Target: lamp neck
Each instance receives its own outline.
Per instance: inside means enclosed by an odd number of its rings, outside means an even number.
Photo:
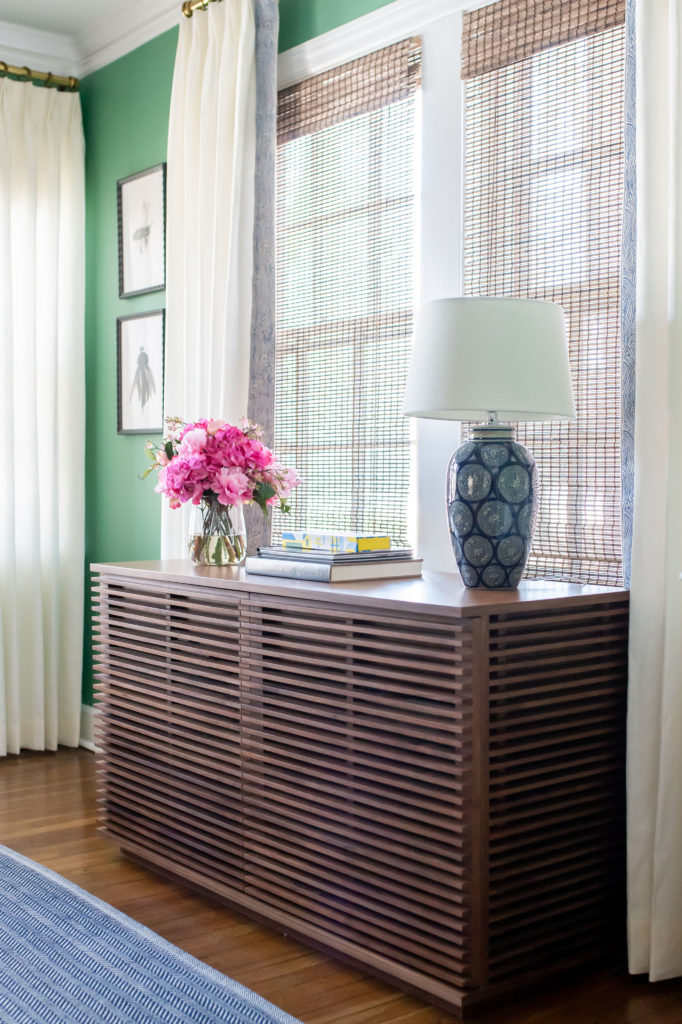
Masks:
[[[471,438],[474,440],[485,441],[513,441],[515,438],[515,428],[512,424],[504,423],[500,423],[495,412],[490,412],[486,423],[477,424],[472,427]]]

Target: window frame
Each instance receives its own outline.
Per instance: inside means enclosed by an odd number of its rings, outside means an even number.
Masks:
[[[466,0],[399,0],[278,55],[278,89],[415,34],[422,38],[421,139],[422,143],[419,242],[416,296],[416,306],[433,299],[462,294],[464,171],[464,89],[460,75],[461,57],[462,13],[490,5],[497,0],[470,3]],[[417,420],[417,458],[415,467],[418,528],[415,544],[427,570],[457,573],[446,514],[445,485],[448,463],[462,436],[459,423],[453,421]]]
[[[287,522],[277,515],[273,521],[275,543],[287,526],[388,532],[399,546],[416,541],[411,514],[416,423],[402,414],[402,392],[411,350],[418,297],[415,293],[419,190],[416,143],[420,134],[421,37],[410,37],[334,68],[281,91],[278,104],[277,271],[278,291],[275,372],[275,447],[285,461],[297,466],[304,481]],[[322,455],[329,470],[325,482],[309,474]],[[329,398],[320,402],[320,385]]]
[[[463,173],[463,94],[460,72],[462,9],[475,6],[463,0],[399,0],[279,55],[278,64],[278,90],[414,34],[422,38],[421,139],[420,197],[417,234],[418,242],[415,299],[416,308],[427,300],[461,292]],[[417,455],[414,473],[417,511],[416,547],[427,570],[457,573],[447,520],[445,494],[446,467],[461,435],[458,422],[418,420],[417,425]]]

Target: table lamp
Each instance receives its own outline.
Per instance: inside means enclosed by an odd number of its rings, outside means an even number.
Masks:
[[[470,588],[509,589],[519,586],[530,551],[538,501],[537,472],[532,454],[514,438],[513,422],[575,418],[575,412],[562,307],[550,302],[524,299],[464,297],[428,301],[420,311],[404,402],[405,414],[423,418],[470,421],[484,420],[473,428],[472,437],[456,450],[449,464],[447,478],[447,510],[453,548],[463,584]]]

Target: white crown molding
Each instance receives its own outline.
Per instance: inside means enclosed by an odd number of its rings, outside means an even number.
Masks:
[[[125,0],[117,6],[111,4],[106,14],[88,24],[74,37],[0,21],[0,59],[13,64],[65,75],[85,76],[105,66],[179,24],[182,18],[180,0]],[[431,22],[463,9],[482,6],[495,0],[395,0],[383,7],[280,54],[278,60],[278,84],[281,88],[420,31]]]
[[[182,16],[180,0],[129,0],[116,6],[111,4],[105,15],[85,25],[82,31],[73,37],[0,21],[0,60],[19,66],[27,66],[35,70],[50,71],[56,74],[83,77],[123,56],[178,24]]]
[[[283,88],[345,62],[367,54],[380,47],[389,45],[419,31],[432,22],[466,8],[470,9],[488,4],[490,0],[430,0],[394,0],[396,1],[281,53],[278,59],[278,88]]]
[[[182,16],[180,0],[130,0],[117,6],[111,5],[106,15],[88,25],[75,41],[80,56],[79,73],[81,77],[93,72],[123,56],[178,24]]]
[[[77,50],[73,40],[68,36],[0,21],[0,59],[9,64],[21,67],[27,66],[33,70],[44,71],[66,76],[78,74],[79,62]]]

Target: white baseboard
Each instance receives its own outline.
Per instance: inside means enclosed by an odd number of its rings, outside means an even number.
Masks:
[[[81,708],[81,723],[79,745],[80,746],[93,752],[97,751],[96,750],[94,739],[94,721],[95,709],[91,706],[83,704]]]

